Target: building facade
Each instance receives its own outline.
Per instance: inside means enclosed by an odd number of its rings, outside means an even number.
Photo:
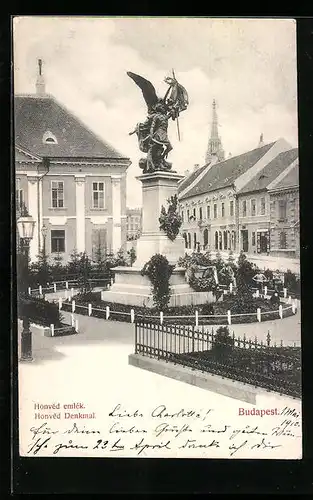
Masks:
[[[269,187],[271,234],[271,247],[270,251],[271,255],[300,258],[300,217],[299,194],[299,169],[298,164],[296,161],[288,170]]]
[[[183,221],[181,230],[184,237],[187,249],[216,250],[222,251],[231,250],[238,252],[242,250],[251,253],[267,253],[269,249],[270,211],[270,203],[267,188],[271,181],[287,168],[293,156],[298,155],[283,138],[269,144],[265,144],[261,141],[256,149],[223,161],[213,161],[194,171],[179,184],[179,196],[180,210]],[[290,152],[281,158],[279,155],[285,152]]]
[[[30,258],[33,262],[43,247],[50,258],[58,257],[66,262],[74,250],[87,253],[90,258],[94,259],[96,250],[100,248],[104,251],[113,252],[126,247],[127,226],[126,203],[126,174],[130,161],[91,132],[87,127],[62,105],[51,96],[45,93],[45,86],[40,64],[36,88],[37,92],[33,95],[16,95],[14,99],[16,197],[17,209],[24,203],[36,223],[34,236],[30,246]]]
[[[294,165],[298,163],[298,150],[295,148],[283,152],[279,154],[270,162],[237,193],[238,204],[239,208],[239,245],[240,249],[247,253],[254,254],[269,254],[274,244],[273,235],[271,229],[271,215],[269,190],[272,185],[275,185],[277,179],[281,178]]]
[[[142,226],[142,209],[140,208],[127,208],[127,240],[132,241],[130,240],[135,240],[139,238],[141,234]]]

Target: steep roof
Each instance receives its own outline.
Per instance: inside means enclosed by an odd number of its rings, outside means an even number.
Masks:
[[[179,199],[183,199],[202,194],[232,185],[236,179],[259,161],[274,144],[274,142],[258,148],[257,148],[245,153],[214,164],[209,168],[206,174],[200,179],[198,183],[182,196]],[[181,183],[179,186],[179,193],[184,190],[196,179],[197,175],[195,175],[192,181],[187,179],[185,184]],[[195,172],[194,174],[199,174],[204,171],[207,165],[206,165]]]
[[[255,191],[261,191],[267,188],[267,186],[290,165],[295,161],[298,155],[298,149],[294,148],[280,153],[269,163],[249,182],[239,191],[239,194],[242,194]]]
[[[92,132],[77,118],[72,113],[67,110],[51,96],[39,96],[17,95],[14,99],[15,125],[15,143],[25,148],[33,154],[53,158],[127,159],[108,144],[100,139]],[[57,144],[48,144],[43,142],[43,134],[50,132],[57,138]]]
[[[295,166],[273,187],[273,191],[276,190],[287,189],[291,187],[298,187],[299,185],[299,168],[298,164],[295,164]]]

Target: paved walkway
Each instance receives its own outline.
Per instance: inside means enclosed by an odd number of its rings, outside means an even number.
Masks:
[[[151,411],[161,405],[165,405],[168,412],[175,413],[182,409],[200,411],[213,410],[208,424],[218,427],[228,424],[234,428],[261,425],[263,430],[278,425],[274,416],[263,419],[252,417],[245,419],[239,415],[238,408],[255,408],[253,405],[137,368],[128,364],[128,355],[133,352],[134,338],[134,325],[75,315],[79,321],[79,334],[65,337],[43,337],[37,328],[33,328],[33,355],[34,359],[32,363],[19,363],[20,419],[20,432],[21,454],[25,455],[33,441],[30,429],[46,421],[36,420],[36,405],[67,404],[79,403],[84,405],[86,412],[94,412],[95,420],[76,422],[80,429],[100,429],[102,438],[116,441],[120,436],[123,443],[127,439],[133,445],[143,437],[139,435],[111,435],[109,430],[113,423],[125,429],[135,425],[145,427],[150,434],[144,436],[149,443],[164,441],[168,436],[161,436],[156,440],[154,428],[158,425],[167,422],[181,426],[189,421],[181,419],[172,421],[161,419],[150,419]],[[231,458],[228,451],[229,441],[219,448],[201,449],[182,449],[174,446],[177,441],[173,438],[171,451],[161,450],[147,450],[140,457],[151,456],[221,458]],[[283,447],[272,450],[240,450],[237,454],[237,458],[299,458],[302,441],[288,442]],[[284,398],[272,393],[261,392],[257,397],[256,408],[282,408],[288,405],[301,412],[300,402]],[[111,450],[90,448],[86,450],[61,450],[58,456],[113,456]],[[121,405],[122,410],[131,414],[136,410],[143,412],[144,418],[138,419],[131,418],[113,419],[109,415],[116,406]],[[73,421],[64,420],[63,413],[60,421],[49,420],[47,425],[52,428],[65,430],[73,426]],[[122,451],[115,452],[114,456],[139,456],[129,447]],[[193,436],[200,443],[212,441],[212,437],[196,432]],[[87,441],[82,434],[70,436],[75,444]],[[38,456],[54,456],[49,446],[47,450],[42,448]],[[184,443],[187,439],[183,433],[179,438],[179,444]],[[238,447],[243,439],[238,436]],[[69,317],[69,313],[64,313],[64,317]],[[258,439],[257,435],[252,439]]]
[[[276,342],[279,346],[282,340],[284,345],[292,345],[301,346],[301,317],[300,302],[298,301],[298,306],[297,313],[294,315],[287,318],[269,321],[246,324],[234,324],[229,327],[232,333],[233,331],[236,337],[240,336],[242,339],[245,334],[247,339],[255,340],[256,336],[259,342],[266,342],[268,332],[270,333],[272,345]],[[113,322],[113,324],[123,325],[123,331],[128,333],[130,339],[133,334],[134,329],[133,325],[126,323]],[[64,291],[59,291],[46,296],[47,300],[56,300],[60,297],[64,298]],[[79,318],[79,325],[88,325],[92,319],[97,319],[80,315],[74,315]],[[68,322],[70,322],[70,314],[62,310],[62,314],[66,317]],[[101,321],[108,323],[112,323],[102,319]],[[212,328],[216,329],[216,325]]]

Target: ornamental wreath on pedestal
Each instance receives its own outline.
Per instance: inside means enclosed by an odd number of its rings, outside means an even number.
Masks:
[[[162,204],[161,210],[161,214],[159,218],[160,228],[162,230],[166,233],[168,238],[172,241],[177,237],[180,228],[182,224],[182,219],[178,212],[177,208],[178,204],[178,199],[176,195],[170,197],[167,201],[168,205],[167,213],[164,206]]]

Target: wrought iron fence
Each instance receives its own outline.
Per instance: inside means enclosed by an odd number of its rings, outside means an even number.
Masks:
[[[234,333],[228,336],[221,337],[213,328],[209,330],[204,327],[174,325],[137,321],[135,325],[135,353],[207,372],[227,378],[260,387],[294,397],[301,397],[301,347],[283,346],[283,340],[278,345],[273,343],[269,332],[265,343],[256,339],[235,337]]]

